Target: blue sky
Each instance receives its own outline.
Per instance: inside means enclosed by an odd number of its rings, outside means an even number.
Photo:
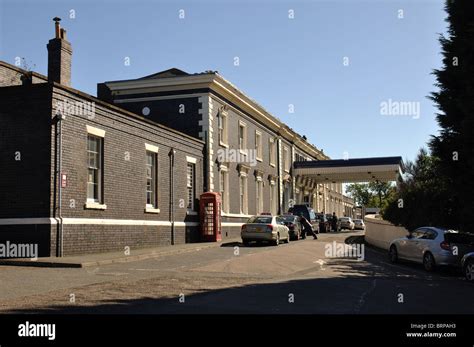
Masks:
[[[46,74],[47,68],[46,42],[54,35],[53,16],[59,16],[73,46],[72,84],[74,88],[96,95],[96,83],[109,80],[135,78],[173,67],[190,72],[216,70],[248,95],[332,157],[341,159],[346,151],[350,158],[399,155],[410,160],[438,129],[435,117],[436,109],[426,97],[435,89],[432,69],[440,67],[441,59],[438,35],[446,31],[444,5],[442,0],[378,1],[339,0],[331,1],[155,1],[147,0],[131,1],[48,1],[0,0],[0,59],[14,64],[16,57],[24,57],[33,70]],[[419,102],[421,116],[417,119],[408,115],[381,115],[380,104],[390,99],[394,101]],[[239,57],[240,66],[234,66],[234,57]],[[124,64],[125,56],[130,58],[130,66]],[[289,18],[289,10],[294,10],[294,19]],[[289,104],[294,105],[294,113],[289,113]],[[182,8],[186,18],[178,18]],[[344,57],[349,58],[349,65],[344,65]],[[76,18],[69,18],[73,9]],[[403,9],[403,19],[398,17]]]

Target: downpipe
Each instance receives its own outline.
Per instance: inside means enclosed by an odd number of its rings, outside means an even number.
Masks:
[[[171,245],[175,245],[175,219],[174,208],[175,210],[174,203],[174,172],[175,158],[176,150],[173,148],[171,148],[168,154],[170,159],[170,213],[169,217],[171,224]]]
[[[58,257],[63,257],[63,239],[64,231],[63,227],[62,206],[62,179],[61,175],[62,167],[62,122],[66,117],[59,112],[56,116],[58,133],[57,134],[58,139],[57,154],[57,170],[56,174],[58,194],[57,219],[58,225],[58,236],[56,253]]]

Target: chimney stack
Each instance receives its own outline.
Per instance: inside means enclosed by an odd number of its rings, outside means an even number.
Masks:
[[[71,72],[72,50],[71,44],[66,39],[66,31],[60,25],[61,18],[56,17],[52,19],[55,23],[55,38],[51,39],[47,45],[48,53],[48,80],[51,82],[56,82],[71,87]]]

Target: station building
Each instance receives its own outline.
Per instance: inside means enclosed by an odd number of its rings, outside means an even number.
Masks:
[[[199,241],[199,196],[204,192],[220,192],[222,199],[222,216],[223,238],[231,238],[239,235],[241,225],[249,216],[264,212],[283,214],[293,204],[307,203],[317,212],[351,215],[354,207],[351,199],[343,195],[342,183],[296,174],[295,163],[324,161],[330,158],[215,71],[191,74],[175,68],[137,79],[98,83],[97,98],[71,87],[72,45],[67,40],[65,31],[56,19],[56,35],[48,44],[48,77],[0,61],[0,166],[2,170],[0,209],[0,241],[40,243],[40,256],[62,256],[174,244]]]

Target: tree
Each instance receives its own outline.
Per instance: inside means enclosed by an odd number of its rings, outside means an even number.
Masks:
[[[382,212],[383,218],[396,225],[401,225],[411,230],[421,226],[432,226],[452,228],[458,228],[457,220],[454,217],[453,210],[449,207],[452,203],[449,199],[451,193],[446,184],[446,180],[438,174],[439,159],[437,157],[430,155],[426,149],[421,149],[418,154],[414,162],[409,161],[405,162],[405,176],[403,181],[399,182],[397,192],[390,198],[386,208]]]
[[[372,196],[372,193],[369,188],[369,185],[367,184],[354,183],[347,186],[346,191],[346,193],[350,195],[354,200],[356,205],[372,207],[368,205],[371,203]]]
[[[378,207],[382,208],[384,204],[385,199],[388,197],[393,188],[392,184],[390,182],[386,182],[374,181],[369,183],[369,189],[373,192],[375,193],[378,198],[377,207]]]
[[[447,211],[438,211],[452,216],[454,220],[458,221],[461,231],[474,231],[474,219],[472,215],[474,208],[474,68],[474,1],[447,0],[445,7],[448,15],[446,20],[449,24],[447,37],[442,35],[440,39],[443,57],[443,68],[434,71],[437,81],[438,91],[431,94],[430,99],[434,101],[439,110],[437,120],[441,129],[439,135],[433,136],[429,144],[432,151],[433,156],[439,158],[436,163],[437,167],[437,173],[441,178],[449,193],[446,197]]]
[[[386,182],[382,182],[376,181],[377,182],[363,183],[357,183],[351,184],[347,186],[346,191],[355,201],[356,205],[368,207],[377,207],[382,208],[386,203],[387,198],[391,194],[394,189],[391,183]]]

